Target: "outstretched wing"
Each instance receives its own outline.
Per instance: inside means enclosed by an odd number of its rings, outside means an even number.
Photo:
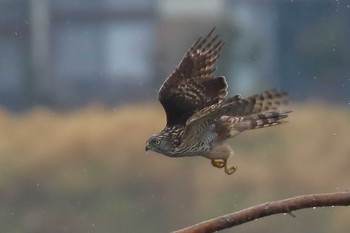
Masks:
[[[288,104],[287,98],[288,94],[285,92],[274,89],[271,90],[262,92],[262,93],[254,95],[244,99],[239,95],[228,98],[223,101],[204,108],[199,111],[193,115],[187,120],[186,125],[188,125],[202,118],[206,117],[214,118],[217,116],[227,115],[228,116],[245,116],[258,113],[277,109],[281,106]]]
[[[175,71],[168,77],[159,90],[158,98],[165,110],[167,118],[167,125],[185,124],[188,118],[198,111],[203,108],[217,103],[225,97],[227,93],[227,85],[225,77],[216,77],[212,74],[216,70],[215,63],[219,56],[220,51],[224,44],[218,37],[218,35],[211,37],[215,29],[214,27],[207,36],[203,38],[199,38],[186,53]]]
[[[187,120],[184,135],[190,135],[191,129],[196,128],[195,126],[200,123],[209,120],[213,120],[219,117],[224,116],[229,116],[242,117],[275,110],[279,109],[279,107],[287,104],[287,92],[282,92],[275,89],[267,91],[243,99],[238,95],[228,98],[220,102],[204,108],[197,112],[193,115]]]

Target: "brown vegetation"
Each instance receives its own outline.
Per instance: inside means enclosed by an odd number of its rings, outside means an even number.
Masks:
[[[43,109],[37,109],[22,115],[11,114],[4,111],[0,112],[0,214],[0,225],[3,232],[99,232],[145,232],[165,232],[181,228],[200,221],[259,203],[301,194],[347,190],[350,188],[350,127],[349,123],[350,111],[344,108],[319,105],[291,106],[294,111],[290,118],[290,123],[277,127],[247,132],[235,138],[232,143],[236,153],[232,160],[239,168],[233,176],[228,176],[221,170],[211,167],[210,162],[203,158],[184,158],[174,159],[153,153],[144,153],[144,144],[148,137],[159,130],[164,126],[164,115],[161,109],[150,104],[120,107],[114,111],[95,106],[73,112],[62,114]],[[236,228],[234,232],[280,232],[281,227],[287,232],[347,232],[350,226],[348,221],[349,209],[318,209],[316,214],[309,211],[298,212],[296,219],[291,219],[287,216],[268,218]]]

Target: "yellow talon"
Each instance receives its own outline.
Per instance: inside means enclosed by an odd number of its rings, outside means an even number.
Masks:
[[[234,166],[228,167],[227,168],[227,163],[226,162],[228,161],[225,160],[225,173],[229,175],[233,174],[237,169],[238,168]]]
[[[233,174],[237,169],[238,168],[234,166],[228,167],[227,164],[227,159],[211,159],[211,164],[215,167],[219,168],[223,168],[225,169],[225,173],[229,175]]]
[[[212,158],[211,163],[214,167],[220,168],[223,168],[225,165],[225,161],[222,159],[213,159]]]

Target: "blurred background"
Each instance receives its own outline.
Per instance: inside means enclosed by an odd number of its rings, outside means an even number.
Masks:
[[[350,2],[343,0],[235,0],[162,0],[100,0],[1,0],[0,6],[0,231],[6,232],[168,232],[214,217],[265,202],[303,194],[349,190],[350,186]],[[231,141],[236,153],[230,162],[239,167],[234,175],[228,176],[221,170],[211,167],[209,160],[202,158],[189,158],[173,159],[157,154],[144,152],[145,142],[149,136],[161,130],[165,123],[164,113],[157,99],[157,91],[166,76],[174,70],[185,52],[198,37],[208,33],[214,25],[225,43],[216,74],[227,76],[231,95],[239,93],[245,96],[276,87],[289,92],[292,104],[286,108],[294,110],[289,123],[279,127],[247,132]],[[294,219],[288,215],[274,216],[249,223],[223,232],[305,232],[349,232],[350,208],[336,207],[297,211]]]

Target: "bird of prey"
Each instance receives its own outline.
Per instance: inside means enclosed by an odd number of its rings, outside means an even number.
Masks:
[[[145,149],[157,152],[170,157],[202,156],[211,160],[211,164],[215,167],[224,169],[227,174],[233,174],[236,170],[236,166],[228,166],[227,161],[233,154],[233,149],[224,141],[246,130],[273,126],[285,123],[285,119],[291,111],[279,110],[280,106],[286,103],[287,93],[275,89],[245,98],[238,95],[227,97],[227,83],[224,76],[217,76],[213,74],[216,68],[215,63],[225,42],[220,40],[218,35],[213,35],[215,28],[213,28],[207,36],[198,39],[185,54],[177,68],[170,74],[161,87],[158,94],[158,98],[165,110],[167,123],[162,131],[150,137],[146,143]]]

